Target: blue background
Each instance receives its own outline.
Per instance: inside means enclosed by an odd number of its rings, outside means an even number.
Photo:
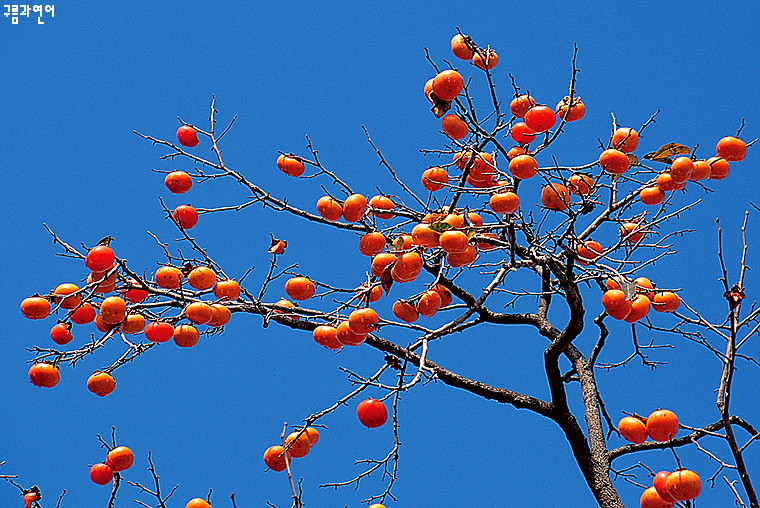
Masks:
[[[217,95],[220,122],[239,117],[222,146],[227,163],[276,195],[312,211],[323,181],[289,179],[273,165],[279,150],[307,155],[304,136],[309,133],[324,163],[363,194],[398,193],[359,128],[364,124],[401,176],[422,193],[418,174],[433,162],[419,153],[419,148],[442,148],[446,142],[421,90],[434,72],[423,56],[427,46],[434,61],[453,60],[448,44],[457,27],[500,54],[494,77],[503,102],[513,95],[507,74],[550,107],[566,94],[573,41],[580,45],[578,92],[588,107],[585,119],[569,127],[550,152],[565,164],[583,164],[598,156],[598,139],[608,138],[613,112],[621,124],[638,127],[658,109],[663,110],[640,141],[639,156],[671,141],[701,146],[699,154],[712,157],[715,141],[735,132],[746,116],[745,140],[758,137],[758,10],[755,2],[737,2],[722,7],[672,2],[513,2],[367,2],[355,7],[339,3],[161,2],[125,3],[57,2],[54,18],[22,19],[17,26],[0,17],[3,181],[0,239],[4,253],[5,290],[1,292],[0,401],[3,407],[0,474],[18,474],[23,485],[39,484],[47,508],[65,487],[64,507],[105,506],[110,490],[88,481],[88,465],[104,459],[95,436],[117,428],[118,441],[136,451],[137,463],[125,478],[148,483],[147,452],[151,449],[166,490],[180,483],[171,507],[214,490],[213,506],[230,506],[228,495],[235,492],[239,507],[290,504],[286,475],[263,470],[262,451],[278,441],[283,422],[296,423],[351,390],[339,365],[367,375],[383,362],[381,353],[365,347],[333,354],[315,345],[308,333],[262,326],[260,317],[236,315],[226,331],[186,351],[167,343],[117,371],[118,390],[102,400],[85,390],[90,372],[109,365],[122,349],[117,343],[72,369],[63,368],[61,385],[50,391],[27,383],[28,346],[49,344],[50,323],[24,320],[17,309],[22,298],[86,276],[82,263],[57,256],[43,221],[71,244],[92,245],[105,235],[115,236],[114,248],[134,269],[150,273],[163,256],[146,229],[167,240],[178,236],[159,207],[159,195],[172,207],[187,201],[204,208],[241,203],[248,194],[228,180],[204,182],[182,197],[170,195],[152,169],[193,169],[186,161],[158,161],[165,152],[134,136],[133,130],[173,141],[179,117],[205,127],[212,93]],[[400,406],[401,459],[393,506],[592,506],[594,502],[557,427],[540,417],[432,383],[403,394]],[[204,215],[194,233],[231,276],[239,277],[253,264],[252,287],[264,277],[269,232],[291,241],[282,263],[299,263],[299,271],[334,285],[349,286],[360,281],[369,264],[356,250],[355,234],[320,227],[254,207],[244,211]],[[704,198],[701,205],[665,227],[696,230],[673,240],[679,255],[666,258],[645,273],[663,287],[680,287],[689,304],[719,321],[724,313],[716,254],[715,217],[723,219],[732,280],[739,257],[739,229],[748,201],[757,200],[757,151],[751,148],[747,160],[733,165],[729,179],[708,185],[715,193],[691,187],[679,203]],[[702,348],[676,337],[663,337],[640,329],[639,338],[671,343],[677,348],[654,353],[668,364],[653,372],[635,363],[597,376],[611,413],[672,408],[685,424],[697,426],[716,421],[715,394],[721,364]],[[361,470],[352,461],[383,456],[391,446],[391,428],[367,429],[358,424],[351,404],[326,420],[319,445],[294,465],[308,506],[363,506],[359,501],[385,488],[377,473],[355,490],[319,489],[318,484],[352,478]],[[458,373],[545,398],[548,394],[541,367],[544,341],[530,330],[487,327],[436,343],[429,357]],[[740,362],[732,407],[758,426],[757,365]],[[602,361],[619,361],[631,351],[630,329],[616,322]],[[617,460],[620,468],[642,461],[655,470],[675,467],[670,452],[660,451]],[[678,452],[687,465],[707,479],[717,467],[691,447]],[[721,480],[715,489],[706,488],[698,506],[728,505],[732,496]],[[641,489],[617,480],[626,506],[636,506]],[[136,506],[132,499],[152,500],[124,485],[116,506]],[[16,506],[16,489],[0,486],[1,506]],[[598,293],[588,291],[589,316],[600,312]],[[595,338],[589,326],[577,343],[587,351]],[[757,480],[758,446],[746,454]],[[704,445],[728,459],[727,449],[714,440]],[[455,61],[464,74],[482,77],[467,62]],[[94,328],[81,328],[72,345],[86,341]],[[757,213],[750,217],[749,239],[757,239]],[[268,302],[285,295],[280,285],[269,292]],[[757,279],[750,273],[748,292],[752,302]],[[673,324],[672,318],[656,315],[656,324]],[[403,345],[414,337],[388,334]],[[489,105],[481,81],[474,90]],[[744,353],[758,354],[755,338]],[[202,143],[196,153],[212,156]]]

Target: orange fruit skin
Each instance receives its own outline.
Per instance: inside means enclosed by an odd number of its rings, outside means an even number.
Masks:
[[[744,159],[746,155],[747,145],[740,139],[732,136],[728,136],[721,139],[716,146],[716,152],[718,156],[723,158],[728,161],[732,162],[736,161],[740,161]]]
[[[268,448],[264,454],[264,462],[269,468],[275,471],[282,471],[287,468],[287,464],[290,460],[290,456],[281,445],[276,445]]]
[[[671,508],[674,506],[673,503],[668,503],[663,500],[659,495],[653,486],[646,489],[642,494],[640,500],[640,504],[641,508]]]
[[[623,320],[631,313],[631,302],[625,298],[625,293],[621,290],[612,289],[605,292],[602,298],[602,303],[608,315],[617,320]]]
[[[638,444],[642,443],[646,441],[647,435],[646,426],[642,420],[634,417],[626,416],[619,421],[618,428],[623,438],[633,443]]]
[[[652,440],[663,442],[668,441],[676,436],[679,428],[678,419],[676,415],[672,411],[661,409],[651,413],[647,419],[647,433]]]
[[[105,372],[96,371],[93,375],[90,376],[87,382],[88,390],[97,395],[103,397],[113,392],[117,383],[112,376]]]
[[[284,155],[280,155],[277,160],[277,164],[278,168],[286,174],[290,176],[297,177],[301,175],[305,171],[305,166],[303,162],[295,158]]]
[[[613,134],[611,142],[612,147],[626,153],[631,153],[637,148],[639,137],[637,131],[631,128],[618,128]]]
[[[446,70],[441,72],[433,79],[432,88],[432,92],[440,99],[444,101],[450,101],[456,98],[462,91],[464,83],[462,76],[458,72],[451,70]]]
[[[134,461],[134,454],[130,449],[124,446],[119,446],[109,451],[105,463],[115,472],[123,471],[131,467]]]
[[[32,365],[28,372],[30,382],[36,386],[41,387],[51,388],[57,385],[60,380],[60,373],[58,369],[50,363],[40,362]]]
[[[458,34],[453,37],[451,41],[451,45],[452,53],[458,58],[464,60],[470,60],[473,56],[473,50],[469,48],[465,41],[465,37],[461,34]]]
[[[674,472],[669,475],[666,481],[666,488],[671,497],[679,501],[684,501],[696,498],[701,492],[702,488],[701,481],[697,473],[686,469],[682,469]]]
[[[24,316],[29,319],[45,319],[50,313],[51,307],[49,301],[42,297],[30,297],[23,300],[21,304],[21,311]]]

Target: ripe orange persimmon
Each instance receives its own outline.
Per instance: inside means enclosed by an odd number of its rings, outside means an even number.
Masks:
[[[412,237],[415,244],[425,247],[433,248],[439,246],[439,233],[433,230],[426,224],[417,224],[412,230]]]
[[[113,471],[107,464],[103,463],[99,463],[91,466],[89,475],[91,480],[95,483],[99,485],[105,485],[109,483],[113,480]]]
[[[29,297],[23,300],[21,304],[21,311],[24,316],[29,319],[45,319],[50,313],[51,308],[50,303],[47,299],[37,296]]]
[[[449,230],[441,233],[439,240],[440,247],[447,253],[452,253],[456,254],[464,252],[467,248],[469,244],[467,235],[464,232],[456,230]]]
[[[74,309],[69,312],[69,316],[72,322],[76,324],[84,324],[91,323],[95,319],[96,315],[96,311],[94,307],[89,303],[85,301],[78,309]]]
[[[470,225],[475,226],[473,227],[478,227],[483,225],[483,220],[481,215],[475,212],[468,212],[464,217],[466,218]]]
[[[122,297],[127,301],[131,303],[139,303],[144,301],[148,297],[149,293],[147,290],[143,289],[140,282],[134,279],[130,278],[127,282],[128,286],[121,289]]]
[[[640,504],[641,508],[672,508],[674,505],[663,500],[653,486],[646,489],[642,494],[640,500]]]
[[[464,60],[470,60],[473,56],[473,50],[467,41],[465,37],[461,34],[456,34],[451,40],[451,45],[452,53],[458,58]]]
[[[648,297],[647,298],[651,300],[654,296],[654,286],[652,282],[648,278],[644,277],[637,277],[634,282],[636,286],[636,292],[643,294]]]
[[[286,299],[282,299],[275,303],[276,306],[281,307],[290,308],[290,309],[299,307],[296,304]],[[278,314],[286,314],[287,312],[281,309],[274,309],[274,312]],[[292,313],[289,317],[296,320],[300,320],[300,316]]]
[[[173,337],[176,344],[181,347],[192,347],[198,344],[200,335],[198,331],[193,325],[183,324],[174,328]]]
[[[192,179],[188,173],[184,171],[174,171],[167,174],[165,178],[165,185],[169,191],[176,194],[180,194],[188,192],[192,187],[193,183]]]
[[[561,119],[563,119],[569,122],[575,121],[580,119],[585,115],[586,109],[584,104],[579,97],[573,97],[571,106],[570,97],[567,96],[557,103],[556,110],[556,115]]]
[[[313,330],[313,338],[318,344],[330,350],[339,350],[343,345],[337,338],[337,330],[335,327],[327,325],[320,325]]]
[[[440,308],[442,303],[440,295],[437,291],[429,290],[422,294],[417,304],[417,310],[421,316],[430,318],[435,315]]]
[[[679,501],[684,501],[696,498],[701,493],[702,487],[700,478],[695,472],[685,469],[679,469],[669,475],[666,481],[666,488],[671,497]]]
[[[114,296],[103,299],[100,308],[100,316],[104,322],[113,325],[120,323],[125,319],[127,307],[126,303],[122,298]]]
[[[95,325],[97,330],[101,332],[106,333],[113,329],[119,325],[108,323],[103,320],[101,315],[97,315],[94,320]]]
[[[651,303],[648,297],[642,294],[637,294],[631,301],[631,309],[628,315],[624,319],[626,322],[631,323],[638,321],[647,315],[651,308]]]
[[[122,446],[111,449],[107,455],[105,463],[115,472],[119,472],[128,469],[133,465],[134,459],[134,454],[128,447]]]
[[[174,328],[167,322],[156,321],[148,324],[144,331],[144,335],[149,341],[158,343],[170,341],[174,334]]]
[[[625,173],[630,166],[630,161],[626,155],[622,151],[612,148],[604,151],[600,156],[599,163],[607,173],[619,175]]]
[[[235,300],[240,297],[241,289],[239,284],[236,280],[228,279],[226,280],[218,281],[214,287],[214,294],[217,299],[224,300]]]
[[[542,188],[541,199],[543,205],[548,209],[558,211],[566,209],[570,201],[570,194],[568,189],[564,185],[557,183],[550,183]]]
[[[591,262],[596,261],[602,255],[604,250],[601,244],[593,240],[588,240],[577,246],[576,252],[578,256],[577,263],[584,266]]]
[[[608,315],[618,320],[622,320],[626,318],[631,311],[631,302],[626,298],[625,293],[621,290],[612,289],[605,292],[602,297],[602,303]]]
[[[392,269],[392,275],[397,282],[412,280],[416,278],[420,273],[422,269],[423,263],[421,256],[416,252],[407,252],[400,255]]]
[[[60,322],[53,326],[50,331],[50,336],[53,341],[57,344],[62,345],[69,343],[73,339],[73,335],[70,330],[70,325],[64,322]]]
[[[394,304],[392,308],[393,314],[399,319],[408,323],[414,322],[419,318],[419,313],[416,307],[408,302],[404,300],[397,300]]]
[[[305,277],[298,276],[290,278],[285,284],[285,290],[289,297],[295,300],[306,300],[312,297],[315,293],[315,285],[311,280]]]
[[[475,53],[472,58],[472,63],[477,67],[484,70],[487,69],[492,70],[498,63],[498,55],[494,50],[490,49],[485,49],[479,48]]]
[[[509,214],[514,213],[519,209],[520,203],[518,195],[511,191],[507,191],[494,194],[489,198],[489,206],[495,213],[507,213]]]
[[[82,300],[82,294],[77,294],[72,296],[65,296],[62,298],[57,298],[53,299],[53,303],[60,303],[60,307],[64,309],[72,309],[78,306]],[[71,295],[79,291],[79,287],[77,285],[70,283],[64,283],[59,285],[54,289],[53,293],[57,295]]]
[[[678,418],[672,411],[661,409],[653,412],[647,419],[646,427],[648,436],[656,441],[668,441],[676,436],[679,428]]]
[[[387,421],[388,416],[387,409],[382,401],[370,398],[363,401],[357,406],[357,415],[361,423],[370,428],[373,428],[381,426]]]
[[[199,266],[190,271],[187,278],[189,284],[194,288],[200,290],[204,290],[212,288],[217,283],[217,277],[213,270],[204,266]]]
[[[348,319],[338,324],[336,328],[336,337],[341,344],[349,346],[357,346],[363,343],[366,339],[366,334],[358,334],[352,331]]]
[[[32,365],[28,371],[28,375],[31,383],[36,386],[51,388],[57,385],[60,380],[60,373],[58,368],[51,363],[43,362],[39,362]]]
[[[569,177],[567,183],[567,187],[570,192],[576,195],[584,196],[592,194],[595,186],[595,182],[593,178],[587,175],[580,173],[576,173]]]
[[[450,101],[456,98],[462,91],[464,83],[462,76],[457,72],[453,70],[444,70],[436,75],[433,79],[432,88],[432,92],[440,99],[444,101]]]
[[[120,329],[123,333],[130,334],[136,334],[142,332],[146,325],[146,321],[144,317],[139,314],[134,313],[132,314],[127,314],[123,321],[121,322]]]
[[[646,205],[654,205],[659,204],[663,202],[665,198],[665,194],[663,190],[658,186],[653,186],[651,187],[647,187],[641,190],[639,196],[642,203]]]
[[[666,291],[664,292],[656,292],[652,301],[654,309],[659,312],[674,312],[680,305],[680,298],[673,292]]]
[[[519,122],[514,124],[510,130],[510,135],[514,141],[522,145],[531,143],[536,137],[536,133],[531,128],[527,126],[525,122]]]
[[[450,225],[452,228],[457,229],[464,228],[465,224],[463,215],[456,213],[452,213],[445,216],[442,220],[440,221]]]
[[[319,441],[320,435],[317,429],[313,427],[306,427],[304,431],[307,436],[308,436],[310,443],[311,447],[314,447],[317,443]]]
[[[85,266],[93,272],[103,271],[112,266],[115,260],[115,255],[113,250],[107,245],[98,245],[89,250],[87,255],[85,258]]]
[[[447,184],[449,180],[449,176],[445,169],[435,166],[427,169],[422,173],[421,181],[425,189],[431,191],[436,191],[441,189],[445,186],[441,184]]]
[[[509,169],[512,175],[520,179],[527,179],[537,175],[538,164],[532,156],[528,155],[520,155],[513,158],[509,163]]]
[[[172,213],[172,217],[177,224],[183,229],[190,229],[196,226],[198,222],[198,211],[193,207],[189,205],[178,205]]]
[[[190,500],[185,507],[186,508],[212,508],[212,506],[205,500],[201,498],[195,498],[191,500]]]
[[[350,330],[354,333],[360,335],[366,335],[376,330],[379,322],[379,316],[372,308],[360,308],[351,312],[348,319]]]
[[[656,179],[656,184],[659,189],[665,192],[669,191],[678,190],[679,184],[675,182],[670,172],[663,172],[658,175]]]
[[[450,138],[456,140],[464,139],[468,135],[469,129],[468,125],[459,115],[449,114],[442,117],[442,131]]]
[[[386,269],[389,265],[397,260],[397,255],[390,253],[380,253],[372,258],[371,268],[372,274],[378,277],[382,277]]]
[[[520,155],[524,155],[525,154],[530,155],[530,152],[528,148],[523,146],[513,146],[507,153],[507,159],[511,160]]]
[[[613,134],[611,141],[611,146],[625,153],[632,153],[637,147],[639,139],[639,136],[637,131],[631,128],[618,128]]]
[[[745,142],[738,138],[732,136],[728,136],[720,139],[716,146],[716,152],[719,158],[720,156],[727,161],[740,161],[744,159],[746,155],[747,146]]]
[[[213,318],[213,311],[210,305],[204,302],[196,301],[198,302],[193,302],[187,305],[184,312],[188,320],[195,324],[206,324]]]
[[[114,290],[117,282],[117,275],[116,270],[112,271],[115,265],[111,265],[113,266],[104,271],[92,272],[87,278],[87,284],[89,285],[94,283],[98,283],[94,289],[95,292],[103,294],[108,293]],[[110,272],[110,275],[106,275]]]
[[[369,206],[373,209],[372,213],[377,217],[385,220],[393,218],[395,216],[391,211],[395,209],[395,205],[389,197],[381,195],[377,195],[369,200]]]
[[[691,175],[689,179],[692,181],[704,180],[710,177],[711,169],[709,165],[706,160],[694,160],[693,163],[693,170]]]
[[[212,318],[208,321],[207,325],[213,327],[220,327],[225,325],[230,322],[231,317],[231,313],[230,309],[226,306],[221,304],[211,304],[212,314]]]
[[[535,105],[526,112],[524,119],[525,124],[532,130],[536,132],[543,132],[552,128],[556,123],[556,113],[550,108],[544,105]]]
[[[373,232],[363,235],[359,242],[359,249],[361,253],[367,256],[373,256],[383,251],[386,244],[385,236],[377,232]]]
[[[264,461],[267,467],[275,471],[281,471],[285,470],[290,459],[290,456],[281,445],[276,445],[268,448],[264,454]]]
[[[297,177],[304,173],[305,167],[304,163],[298,158],[293,157],[282,154],[278,157],[277,162],[277,167],[287,175]]]
[[[621,237],[629,243],[637,243],[642,240],[645,235],[644,231],[642,226],[636,223],[632,222],[626,222],[621,225],[620,232]]]
[[[348,222],[355,222],[361,219],[365,214],[367,207],[367,200],[362,194],[352,194],[346,198],[343,204],[343,218]]]
[[[639,418],[635,417],[627,416],[622,418],[618,424],[618,429],[623,438],[633,443],[638,444],[642,443],[646,440],[647,434],[645,423]]]
[[[162,266],[157,270],[155,275],[156,283],[159,287],[166,289],[177,289],[181,286],[184,276],[178,268],[171,266]]]
[[[729,162],[725,159],[721,157],[713,157],[706,160],[710,168],[710,174],[709,179],[714,180],[721,180],[727,178],[730,172],[730,166]]]
[[[674,503],[678,501],[669,494],[667,488],[667,478],[670,476],[671,472],[667,471],[661,471],[654,475],[653,484],[655,489],[664,502],[669,503]]]
[[[682,156],[675,159],[672,163],[669,172],[673,181],[677,183],[684,183],[690,179],[694,170],[694,164],[690,158]]]
[[[451,253],[447,255],[447,261],[450,266],[456,268],[465,266],[469,265],[473,263],[477,257],[477,250],[474,246],[470,244],[464,252],[460,253]]]
[[[451,304],[453,300],[453,296],[450,290],[441,284],[437,284],[429,289],[437,292],[441,298],[441,307],[445,307]]]
[[[88,379],[87,384],[88,390],[101,397],[106,396],[114,391],[117,382],[114,379],[108,372],[96,371]]]
[[[510,105],[510,109],[513,115],[517,118],[523,119],[530,108],[536,105],[535,101],[530,95],[524,94],[516,97],[511,101]]]
[[[293,432],[286,437],[286,441],[285,448],[293,458],[298,458],[306,456],[309,452],[311,447],[311,442],[308,435],[304,432]]]
[[[317,202],[316,207],[318,212],[322,217],[331,222],[334,222],[340,219],[343,214],[343,208],[339,202],[330,196],[322,196]]]

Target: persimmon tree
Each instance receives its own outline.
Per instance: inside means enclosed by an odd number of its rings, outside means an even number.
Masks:
[[[333,480],[328,487],[355,486],[373,472],[387,479],[384,491],[363,493],[362,500],[376,506],[394,499],[393,484],[404,472],[399,465],[398,396],[434,381],[529,412],[553,422],[565,437],[584,480],[600,507],[623,507],[617,482],[632,482],[642,487],[641,506],[693,506],[704,481],[725,490],[725,498],[743,507],[760,507],[744,454],[760,434],[730,403],[735,377],[759,363],[743,351],[760,329],[759,310],[742,308],[749,242],[744,237],[738,269],[726,265],[719,231],[722,293],[698,302],[682,301],[675,280],[650,281],[647,270],[673,252],[683,232],[676,220],[703,202],[693,196],[725,179],[751,146],[740,139],[742,128],[720,140],[698,140],[703,146],[717,146],[701,157],[672,133],[651,132],[660,149],[637,155],[640,134],[651,131],[657,112],[641,126],[620,125],[613,115],[610,132],[599,133],[598,157],[583,162],[555,150],[557,138],[582,124],[586,106],[579,96],[577,49],[573,54],[566,97],[534,98],[513,79],[507,84],[493,75],[499,54],[460,33],[451,42],[458,63],[428,59],[432,72],[421,99],[441,121],[445,144],[420,149],[434,163],[409,181],[387,159],[366,128],[366,139],[395,183],[394,189],[353,188],[321,160],[309,137],[304,151],[285,146],[271,165],[296,179],[288,191],[259,187],[255,176],[226,164],[221,147],[235,119],[220,129],[215,98],[207,125],[181,121],[177,136],[136,132],[159,151],[159,157],[185,169],[161,170],[168,190],[198,204],[204,199],[193,183],[208,181],[242,191],[248,198],[211,208],[161,206],[180,234],[176,243],[152,236],[165,255],[152,267],[131,266],[108,236],[97,245],[79,245],[49,229],[62,254],[81,264],[86,283],[66,283],[22,302],[22,313],[32,319],[57,316],[49,344],[31,347],[31,382],[40,386],[56,386],[60,369],[95,354],[104,366],[89,379],[88,389],[103,397],[115,390],[119,371],[157,347],[192,347],[242,313],[259,315],[264,326],[291,327],[293,335],[333,350],[361,347],[378,350],[376,369],[348,373],[346,395],[327,408],[317,408],[299,424],[260,446],[268,468],[287,474],[292,505],[302,506],[304,494],[293,463],[315,445],[327,418],[350,403],[359,405],[358,422],[370,427],[392,424],[394,439],[386,456],[363,462],[364,469],[354,478]],[[366,269],[350,275],[355,283],[344,287],[308,276],[308,265],[288,257],[288,233],[274,230],[270,244],[249,255],[268,262],[235,281],[215,259],[214,240],[192,232],[205,215],[235,211],[256,215],[263,209],[298,217],[306,227],[323,229],[322,235],[354,235],[358,245],[355,256],[366,256]],[[657,408],[609,408],[597,380],[610,370],[634,363],[653,368],[667,361],[671,349],[639,338],[649,331],[667,332],[677,340],[695,341],[723,367],[715,385],[717,411],[712,415],[676,414]],[[463,333],[518,334],[543,353],[543,372],[550,396],[543,397],[467,377],[430,358],[438,343]],[[144,506],[185,506],[162,492],[151,460],[155,488],[131,482],[147,497]],[[646,450],[672,449],[674,472],[658,476],[646,464]],[[631,355],[600,362],[612,332],[628,337]],[[688,446],[708,455],[716,467],[696,472],[676,452]],[[84,347],[64,348],[78,328],[94,321],[99,332]],[[326,194],[303,197],[297,186],[302,179],[319,179]],[[724,320],[714,323],[699,310],[705,304],[725,306]],[[585,347],[575,339],[591,328],[597,340]],[[118,472],[110,499],[103,502],[113,507],[120,482]],[[485,83],[486,96],[475,95],[476,83]],[[274,287],[290,299],[270,298]],[[195,499],[186,506],[201,506],[209,500]],[[606,311],[591,314],[600,301]],[[362,392],[382,393],[377,401]]]

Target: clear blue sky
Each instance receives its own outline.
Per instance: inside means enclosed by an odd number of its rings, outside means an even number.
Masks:
[[[753,1],[724,7],[672,2],[536,2],[528,4],[445,2],[371,2],[356,7],[320,2],[278,3],[140,2],[121,3],[56,2],[54,16],[22,18],[17,26],[0,16],[4,180],[1,235],[7,279],[0,300],[6,318],[0,333],[0,402],[5,409],[0,442],[0,474],[19,474],[23,485],[39,484],[47,508],[67,488],[64,507],[105,506],[110,490],[90,483],[87,465],[104,459],[95,436],[117,426],[119,442],[135,450],[138,461],[126,479],[149,482],[146,455],[151,449],[165,488],[180,484],[172,507],[214,490],[214,508],[229,506],[229,493],[235,492],[239,507],[289,506],[285,474],[263,471],[262,451],[277,441],[283,421],[294,423],[327,406],[351,389],[338,365],[367,375],[382,363],[382,354],[367,347],[332,354],[315,345],[309,335],[274,326],[263,329],[260,318],[236,315],[226,332],[185,351],[167,344],[117,371],[118,390],[102,400],[87,392],[84,382],[93,370],[106,366],[122,351],[118,343],[74,368],[63,368],[61,385],[52,390],[37,389],[26,381],[28,346],[49,344],[50,320],[35,323],[22,318],[17,307],[24,297],[85,276],[82,263],[58,257],[43,221],[73,245],[113,235],[115,250],[138,270],[152,271],[162,254],[145,230],[167,239],[177,236],[159,208],[159,195],[171,206],[188,201],[205,208],[240,203],[247,194],[229,182],[205,182],[183,197],[168,195],[160,176],[149,169],[192,169],[186,162],[158,161],[164,152],[133,135],[132,130],[173,140],[178,117],[203,126],[215,93],[221,122],[239,115],[222,148],[229,164],[274,193],[310,210],[322,192],[316,181],[293,181],[275,169],[278,150],[305,154],[305,135],[310,135],[325,163],[364,194],[375,194],[375,184],[396,193],[363,136],[364,124],[397,170],[420,191],[419,172],[432,163],[417,150],[443,147],[445,140],[421,90],[433,72],[423,55],[427,46],[434,61],[452,60],[448,44],[457,26],[501,56],[494,78],[504,101],[512,95],[507,72],[541,101],[552,105],[566,94],[573,43],[580,45],[578,87],[588,113],[551,151],[561,163],[580,164],[597,157],[597,139],[608,137],[613,111],[621,124],[637,127],[658,109],[662,111],[640,144],[639,155],[670,141],[701,146],[700,153],[709,157],[718,138],[734,133],[746,116],[745,140],[758,137],[758,7]],[[401,401],[401,459],[393,506],[593,506],[593,501],[558,429],[549,421],[436,383],[405,393]],[[284,262],[299,262],[301,272],[337,285],[350,285],[369,267],[350,232],[335,233],[253,207],[242,212],[204,216],[195,234],[230,274],[239,277],[253,264],[252,282],[263,276],[269,232],[291,241]],[[703,197],[703,205],[671,226],[697,231],[674,241],[681,255],[669,257],[648,273],[662,286],[684,287],[683,296],[693,306],[710,314],[720,300],[714,217],[724,220],[731,269],[736,267],[738,230],[747,202],[760,200],[756,187],[757,149],[710,193],[694,190],[681,199]],[[634,364],[598,377],[611,413],[673,408],[685,423],[697,426],[717,420],[713,394],[720,366],[707,352],[674,338],[677,349],[660,353],[669,364],[653,372]],[[354,459],[382,457],[391,445],[391,426],[368,430],[357,424],[351,405],[327,420],[319,445],[295,466],[308,506],[361,506],[360,500],[384,488],[379,473],[361,484],[359,491],[319,489],[318,484],[354,477]],[[461,374],[544,397],[547,391],[541,371],[543,341],[529,331],[490,328],[437,344],[430,357]],[[760,425],[756,399],[757,367],[741,364],[733,404],[737,411]],[[616,322],[605,361],[618,361],[630,351],[630,331]],[[617,461],[620,467],[642,460],[656,470],[674,467],[669,452],[653,452]],[[715,470],[702,453],[685,449],[679,454],[706,478]],[[729,506],[729,491],[722,485],[704,492],[700,506]],[[21,505],[13,486],[0,484],[0,507]],[[123,486],[116,506],[136,505],[137,490]],[[620,484],[626,505],[637,506],[639,489]],[[747,456],[758,482],[758,447]],[[750,218],[750,238],[757,238],[760,214]],[[751,275],[748,299],[754,301],[758,281]],[[94,329],[86,328],[74,339],[83,343]],[[596,297],[589,297],[591,314],[600,310]],[[586,349],[594,337],[586,334],[578,343]],[[470,65],[456,62],[467,75],[475,75]],[[285,295],[281,288],[272,288],[271,299]],[[405,344],[412,336],[387,337]]]

